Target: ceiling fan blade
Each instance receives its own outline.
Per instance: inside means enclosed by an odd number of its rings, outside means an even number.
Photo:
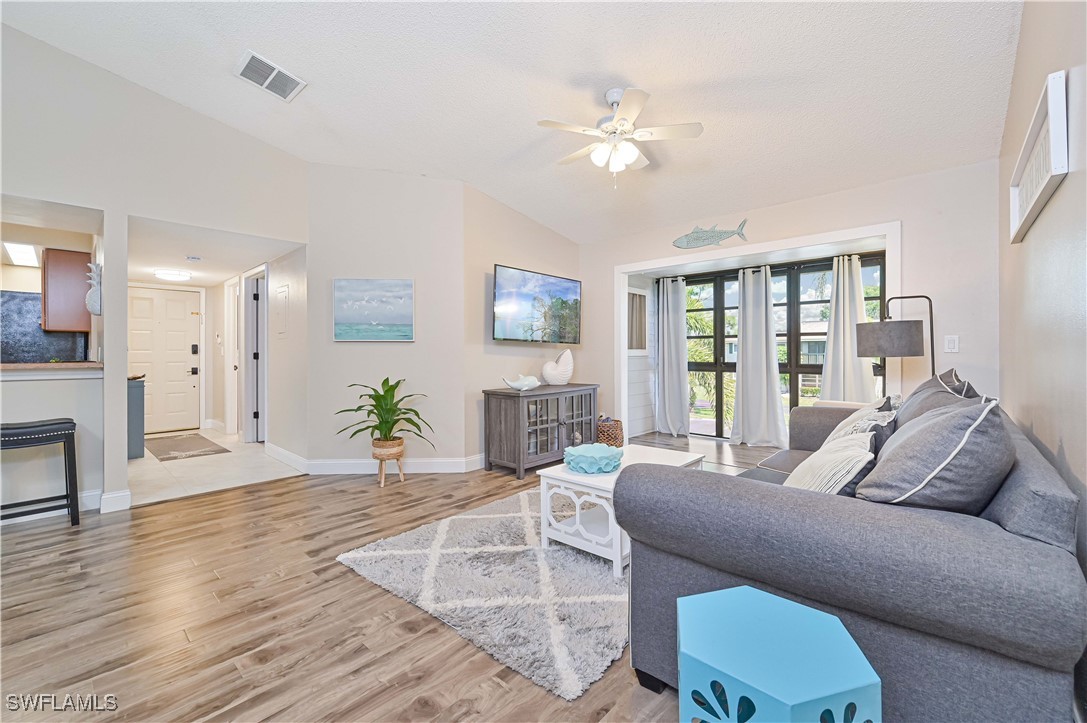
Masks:
[[[636,129],[632,137],[635,141],[649,141],[696,138],[702,134],[703,128],[702,123],[687,123],[681,124]]]
[[[559,160],[558,163],[564,165],[570,163],[588,155],[600,145],[600,143],[593,143]]]
[[[603,134],[595,128],[586,127],[552,120],[544,120],[538,121],[538,125],[542,127],[555,129],[598,137],[602,137]]]
[[[637,170],[647,166],[651,163],[646,156],[639,152],[638,157],[631,163],[627,165],[627,170]]]
[[[629,88],[624,91],[621,101],[614,115],[615,122],[618,124],[624,118],[627,124],[633,125],[636,119],[640,114],[646,103],[650,95],[641,89]]]

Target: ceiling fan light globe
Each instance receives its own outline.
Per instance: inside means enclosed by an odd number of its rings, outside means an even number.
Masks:
[[[614,173],[621,172],[626,169],[627,164],[622,161],[618,152],[614,152],[611,156],[608,167],[609,172]]]
[[[616,153],[623,164],[628,165],[634,162],[639,157],[639,151],[636,145],[630,141],[624,140],[616,147]]]
[[[602,168],[607,165],[612,154],[612,148],[610,144],[606,143],[600,143],[590,154],[590,160],[598,167]]]

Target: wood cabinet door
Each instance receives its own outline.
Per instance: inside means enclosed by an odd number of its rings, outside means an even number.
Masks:
[[[46,331],[89,332],[91,327],[90,312],[86,309],[85,299],[90,287],[88,281],[88,265],[91,261],[91,253],[45,248],[42,254],[42,328]]]

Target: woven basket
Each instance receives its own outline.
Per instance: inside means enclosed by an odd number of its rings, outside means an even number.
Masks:
[[[384,440],[372,439],[373,449],[372,457],[376,460],[383,461],[399,459],[404,455],[404,439]]]
[[[622,447],[624,443],[624,439],[623,428],[621,420],[613,420],[609,422],[598,422],[597,441],[604,444],[615,447]]]

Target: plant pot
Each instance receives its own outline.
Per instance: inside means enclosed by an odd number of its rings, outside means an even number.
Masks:
[[[373,448],[372,457],[379,462],[379,483],[382,488],[385,484],[386,468],[387,461],[395,460],[397,465],[397,472],[402,483],[405,479],[401,460],[404,453],[404,439],[399,438],[391,440],[372,440]]]
[[[390,440],[380,440],[376,439],[372,440],[373,448],[373,459],[381,461],[399,459],[403,456],[404,450],[404,440],[400,438]]]

